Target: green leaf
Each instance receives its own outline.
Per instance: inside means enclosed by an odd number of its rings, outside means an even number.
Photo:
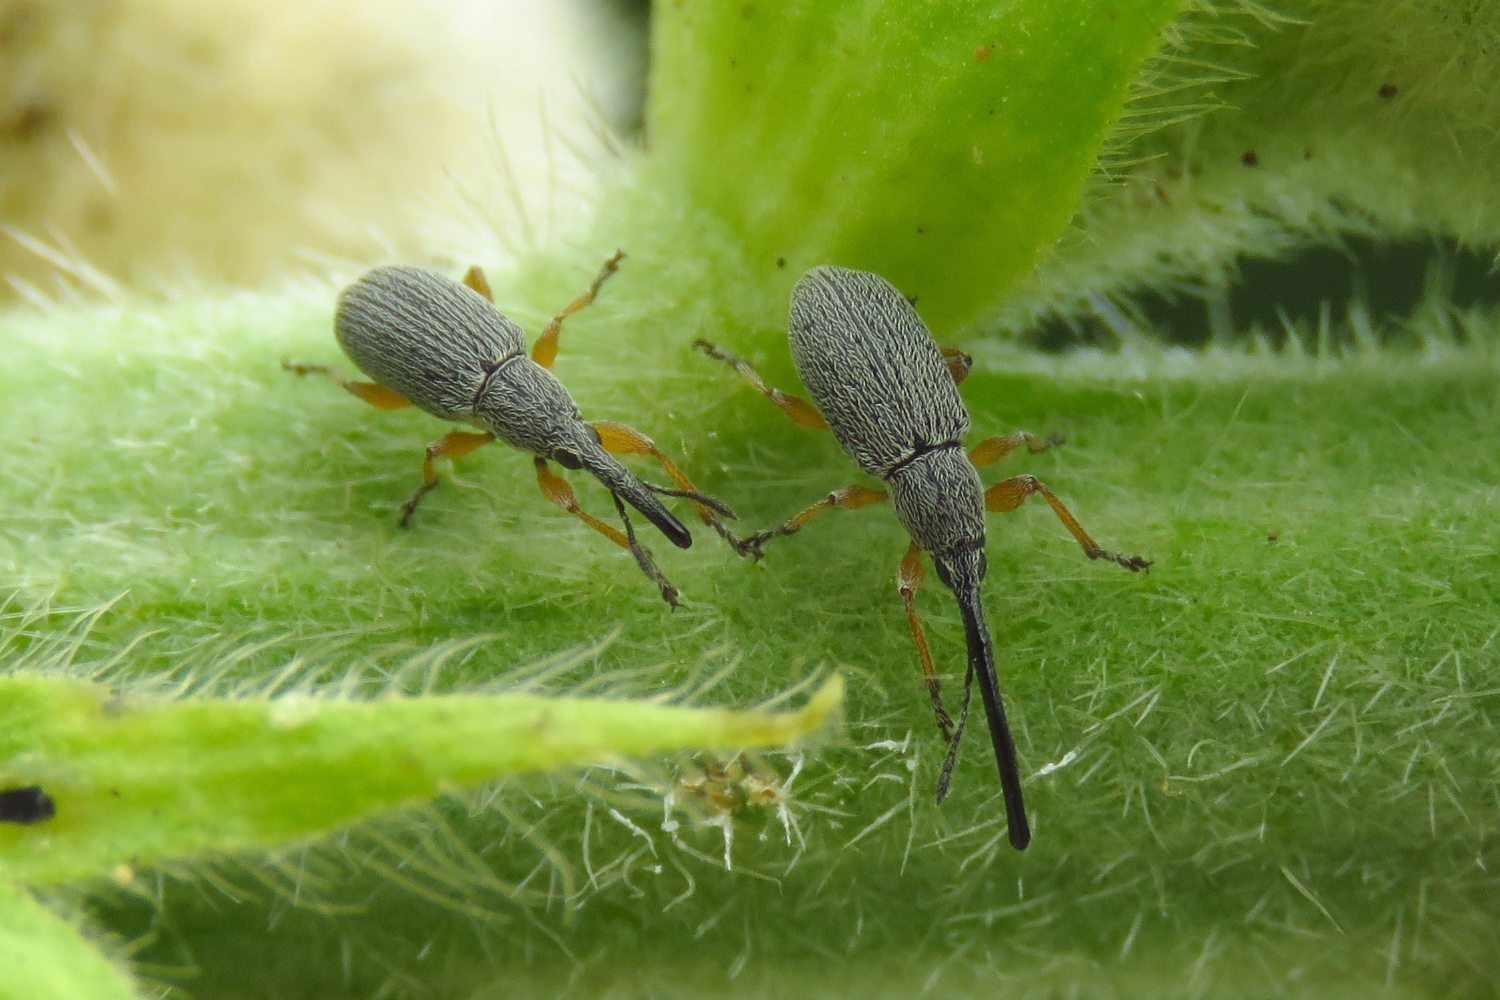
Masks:
[[[29,657],[74,614],[116,599],[77,651],[79,670],[110,666],[120,685],[146,689],[199,668],[260,691],[303,654],[336,663],[330,683],[391,675],[417,651],[495,637],[446,667],[451,689],[614,635],[609,648],[559,667],[552,690],[650,692],[700,674],[749,704],[773,693],[809,664],[843,664],[849,677],[849,740],[813,757],[755,762],[724,778],[721,760],[642,764],[643,774],[535,777],[474,808],[425,811],[409,824],[364,824],[336,844],[235,867],[162,865],[150,898],[96,889],[86,898],[110,930],[141,943],[142,962],[192,965],[198,996],[788,995],[1488,996],[1500,974],[1500,845],[1495,827],[1497,322],[1493,310],[1456,310],[1434,291],[1428,309],[1400,326],[1415,351],[1350,350],[1307,356],[1129,351],[1048,359],[977,343],[978,366],[963,390],[978,435],[1062,431],[1068,445],[1011,459],[1055,488],[1100,543],[1157,560],[1148,578],[1087,562],[1044,507],[992,520],[987,600],[1037,838],[1024,855],[1006,847],[991,762],[978,738],[964,747],[952,796],[941,808],[930,800],[942,754],[892,581],[906,539],[886,510],[827,515],[752,567],[704,534],[661,566],[690,599],[669,613],[626,556],[536,496],[525,456],[485,448],[445,473],[413,531],[396,532],[395,509],[419,476],[421,445],[447,428],[414,412],[371,412],[326,384],[297,383],[275,369],[282,356],[338,361],[328,329],[332,289],[8,319],[0,342],[0,402],[9,446],[0,452],[0,563],[28,607],[54,600],[59,612],[15,624],[13,645]],[[895,278],[941,326],[979,312],[1017,264],[961,250],[992,214],[1022,210],[953,182],[967,141],[962,106],[921,91],[873,135],[868,162],[823,116],[804,127],[803,113],[888,85],[915,52],[952,84],[1006,56],[1002,43],[981,62],[963,31],[908,38],[898,29],[948,15],[896,4],[859,8],[891,29],[866,77],[793,28],[778,37],[730,24],[745,8],[692,11],[663,4],[650,152],[601,204],[597,230],[493,278],[501,306],[534,333],[618,245],[631,255],[597,304],[569,322],[556,370],[588,417],[631,421],[754,527],[767,526],[858,475],[830,439],[794,428],[733,376],[693,353],[703,336],[753,356],[771,383],[794,392],[782,329],[786,286],[816,254],[870,253],[844,262],[915,271]],[[1453,117],[1473,118],[1456,136],[1462,150],[1492,117],[1488,7],[1384,3],[1333,7],[1328,33],[1312,37],[1271,18],[1250,33],[1261,49],[1225,30],[1212,44],[1253,53],[1263,97],[1245,133],[1227,125],[1231,110],[1114,151],[1165,151],[1054,259],[1071,269],[1030,304],[1191,272],[1162,253],[1265,248],[1264,210],[1355,192],[1390,209],[1376,229],[1389,234],[1427,184],[1412,163],[1443,162],[1442,211],[1420,217],[1484,219],[1495,159],[1446,155],[1436,140]],[[1422,12],[1428,103],[1393,123],[1375,85],[1393,41]],[[948,594],[932,583],[916,602],[950,691],[962,668],[962,631]],[[904,265],[911,247],[892,228],[914,205],[936,204],[956,226],[939,253]],[[762,46],[771,104],[734,93],[715,46]],[[1260,147],[1252,169],[1239,139],[1272,135],[1285,120],[1339,143],[1340,156],[1302,160],[1301,134]],[[824,30],[823,41],[884,36],[819,9],[751,14]],[[928,147],[937,154],[909,195],[892,172]],[[1044,198],[1016,245],[1039,248],[1055,205]],[[809,152],[762,159],[741,130]],[[1183,172],[1189,152],[1214,157],[1212,184]],[[929,106],[946,116],[956,140],[922,130]],[[1061,141],[1056,166],[1066,188],[1077,142]],[[1323,110],[1347,98],[1368,113],[1350,122]],[[585,507],[607,511],[607,498],[580,479]],[[1052,165],[1012,189],[1036,192]]]
[[[662,3],[654,25],[650,110],[651,176],[686,189],[693,201],[724,218],[743,241],[750,265],[763,278],[779,274],[782,293],[809,266],[829,262],[876,271],[919,300],[926,319],[939,333],[972,318],[1033,266],[1063,229],[1140,67],[1181,5],[1180,0],[1143,0],[1124,4],[1094,0],[923,3],[880,0],[873,2],[763,3]]]
[[[133,1000],[138,996],[125,973],[108,960],[69,923],[38,903],[27,890],[0,876],[0,1000]]]
[[[118,696],[104,685],[74,679],[21,674],[0,677],[0,787],[40,785],[56,804],[56,818],[32,825],[0,824],[0,872],[33,884],[97,877],[122,864],[144,864],[214,852],[265,848],[317,834],[455,789],[510,775],[672,751],[784,745],[817,730],[842,698],[842,682],[834,676],[801,711],[778,715],[611,700],[510,694],[449,694],[368,702],[327,700],[291,695],[268,700],[207,698],[172,701]]]

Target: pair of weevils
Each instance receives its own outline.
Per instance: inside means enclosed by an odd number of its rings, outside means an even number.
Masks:
[[[793,287],[788,332],[794,363],[816,406],[767,385],[747,362],[701,339],[694,346],[730,366],[799,425],[830,431],[863,471],[885,482],[888,492],[856,485],[837,490],[777,527],[740,539],[723,524],[735,516],[725,505],[703,494],[648,437],[620,423],[583,420],[574,400],[551,372],[563,321],[592,302],[624,255],[611,256],[590,286],[550,321],[527,355],[523,330],[496,309],[483,271],[473,266],[460,284],[432,271],[404,266],[376,268],[341,293],[334,321],[341,348],[373,382],[350,381],[335,367],[287,362],[290,371],[326,375],[364,401],[389,410],[415,405],[439,418],[474,425],[480,432],[455,430],[427,447],[421,486],[402,507],[401,526],[408,527],[419,502],[438,482],[436,460],[463,456],[496,439],[533,454],[542,494],[629,552],[673,607],[679,596],[636,536],[624,503],[628,502],[679,548],[691,546],[691,534],[656,495],[687,498],[703,520],[741,554],[759,558],[765,542],[797,532],[820,513],[831,508],[856,509],[889,499],[912,540],[896,577],[939,729],[950,747],[936,786],[939,803],[945,797],[966,721],[973,681],[978,678],[1003,788],[1011,844],[1023,850],[1030,840],[1014,743],[1005,715],[980,593],[986,571],[985,511],[1013,512],[1032,494],[1041,494],[1091,559],[1107,559],[1136,572],[1150,563],[1101,549],[1048,487],[1026,474],[984,488],[975,467],[993,463],[1023,445],[1035,453],[1061,441],[1020,432],[986,440],[964,453],[970,421],[956,387],[967,375],[973,361],[958,349],[940,348],[910,302],[879,275],[832,266],[812,268]],[[965,626],[968,660],[962,711],[956,725],[945,709],[927,641],[915,611],[914,596],[924,577],[921,553],[931,555],[939,577],[955,594]],[[549,461],[591,473],[608,488],[625,530],[621,531],[582,510],[569,483],[551,471]],[[649,455],[661,463],[674,488],[647,483],[623,467],[615,455]]]

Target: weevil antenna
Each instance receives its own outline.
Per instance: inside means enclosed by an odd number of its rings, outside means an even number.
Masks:
[[[624,503],[619,495],[611,491],[611,497],[624,526],[631,554],[644,574],[658,585],[663,597],[674,609],[679,606],[680,592],[670,583],[656,566],[650,551],[638,541]]]
[[[990,628],[984,619],[984,604],[980,597],[980,573],[952,573],[956,565],[950,564],[947,582],[959,602],[959,611],[963,618],[963,635],[969,646],[969,670],[980,678],[980,695],[984,700],[984,712],[990,720],[990,739],[995,745],[995,762],[1001,770],[1001,788],[1005,794],[1005,818],[1010,825],[1011,847],[1024,851],[1031,841],[1031,826],[1026,820],[1026,803],[1022,797],[1022,775],[1016,759],[1016,742],[1011,736],[1011,725],[1005,718],[1005,704],[1001,699],[1001,680],[995,674],[995,646],[990,640]],[[953,750],[959,748],[959,733],[954,733]]]
[[[663,487],[643,480],[645,484],[652,492],[662,495],[688,499],[707,507],[726,519],[733,520],[738,520],[736,513],[724,503],[712,497],[694,491]]]
[[[963,697],[959,719],[949,742],[949,749],[939,776],[936,792],[936,803],[941,804],[948,794],[952,773],[955,767],[961,742],[967,723],[972,695],[973,682],[975,675],[974,667],[971,661],[966,672]]]

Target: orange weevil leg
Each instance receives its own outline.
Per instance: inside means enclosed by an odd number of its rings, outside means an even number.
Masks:
[[[1019,508],[1026,498],[1034,494],[1042,494],[1058,518],[1078,542],[1090,559],[1104,559],[1118,564],[1134,572],[1147,569],[1152,563],[1139,556],[1126,556],[1106,550],[1098,545],[1052,491],[1033,476],[1021,475],[996,483],[985,492],[986,509],[995,512],[1012,512]]]
[[[968,376],[972,368],[973,362],[972,356],[958,348],[948,347],[942,347],[941,352],[950,374],[955,384],[961,384]]]
[[[588,288],[566,305],[562,311],[552,318],[534,344],[531,353],[531,360],[545,368],[550,368],[556,358],[562,323],[568,318],[586,307],[594,301],[602,285],[618,268],[619,262],[626,256],[618,250],[605,263]]]
[[[581,520],[589,527],[630,552],[643,572],[658,586],[664,599],[674,607],[679,606],[679,593],[657,568],[649,550],[637,540],[625,508],[618,496],[614,496],[615,505],[627,529],[624,533],[592,516],[582,509],[570,484],[552,472],[545,458],[537,457],[534,461],[539,486],[545,498]]]
[[[539,486],[545,498],[580,519],[591,528],[623,548],[630,549],[630,544],[625,534],[614,527],[597,519],[582,509],[570,484],[551,471],[546,460],[538,457],[535,464]]]
[[[1030,453],[1039,453],[1054,447],[1064,445],[1065,441],[1061,435],[1053,434],[1044,439],[1026,432],[1016,432],[1007,435],[985,439],[969,451],[968,456],[971,463],[978,468],[1000,461],[1023,444]]]
[[[788,417],[801,426],[813,429],[828,429],[827,423],[817,409],[803,399],[767,385],[752,366],[746,361],[702,339],[696,339],[693,345],[709,356],[730,365],[747,382],[781,409]]]
[[[334,366],[287,361],[282,361],[282,368],[299,376],[311,375],[324,375],[351,394],[378,408],[395,410],[410,407],[412,403],[393,391],[378,383],[353,381],[348,379],[338,367]]]
[[[886,500],[888,495],[884,492],[857,485],[853,485],[830,493],[822,500],[808,507],[789,520],[773,528],[761,531],[743,541],[753,552],[758,553],[765,542],[775,538],[791,535],[801,530],[805,525],[822,512],[835,508],[855,510]]]
[[[480,295],[487,301],[493,303],[493,293],[482,268],[477,264],[471,266],[464,275],[463,283]]]
[[[937,725],[944,740],[951,742],[954,730],[954,724],[943,703],[940,692],[941,686],[934,667],[928,642],[915,610],[914,597],[925,578],[921,549],[913,542],[899,565],[897,579],[898,588],[903,601],[907,618],[912,631],[922,670],[924,683],[931,699]]]
[[[402,506],[402,515],[398,525],[402,528],[408,528],[417,507],[425,495],[437,486],[439,481],[435,465],[436,460],[443,458],[458,458],[468,454],[494,440],[494,435],[459,431],[453,431],[429,445],[426,450],[423,466],[423,483]]]
[[[694,497],[703,495],[676,464],[649,437],[626,425],[610,421],[594,421],[589,423],[598,435],[602,447],[612,455],[647,455],[657,460],[679,491],[688,495],[703,522],[714,530],[741,556],[753,554],[751,549],[724,525],[720,513]]]

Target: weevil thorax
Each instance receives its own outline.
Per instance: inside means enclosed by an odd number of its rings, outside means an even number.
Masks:
[[[483,385],[475,404],[476,422],[513,447],[557,460],[567,468],[580,468],[577,457],[583,447],[597,446],[597,440],[582,419],[578,407],[566,389],[552,373],[523,354],[509,359],[494,370]]]
[[[479,392],[494,367],[525,353],[525,338],[522,330],[476,292],[435,272],[408,266],[389,266],[370,271],[340,294],[335,319],[335,334],[343,350],[367,376],[436,416],[449,420],[472,421]]]
[[[842,446],[866,472],[886,480],[895,469],[927,451],[960,444],[969,432],[969,418],[933,337],[912,306],[895,287],[876,274],[823,265],[800,277],[792,293],[788,332],[793,360],[803,381]]]
[[[891,473],[886,480],[892,505],[898,519],[921,549],[931,554],[939,565],[946,555],[977,549],[982,555],[985,543],[985,514],[983,485],[976,470],[960,446],[948,446],[921,454]]]

